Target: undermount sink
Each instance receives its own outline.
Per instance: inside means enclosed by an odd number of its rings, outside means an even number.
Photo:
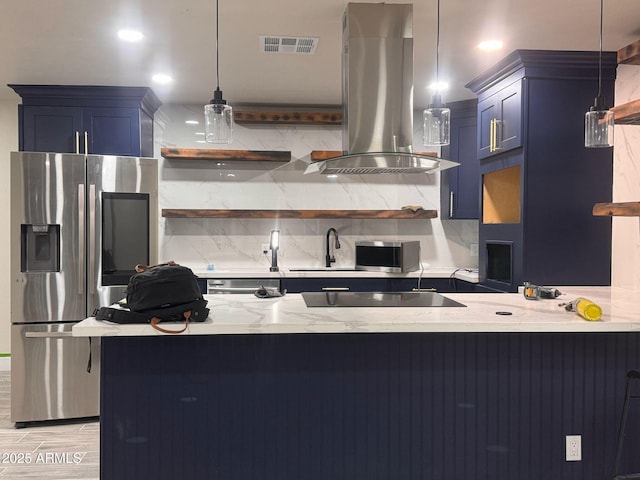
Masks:
[[[342,271],[358,271],[354,268],[350,267],[297,267],[295,268],[288,268],[289,271],[294,272],[321,272]]]

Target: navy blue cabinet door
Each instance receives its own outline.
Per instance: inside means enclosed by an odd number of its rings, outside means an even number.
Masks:
[[[140,113],[138,109],[132,108],[84,108],[83,113],[83,129],[87,132],[88,140],[87,151],[81,153],[94,154],[101,154],[131,156],[137,156],[141,155],[140,138]]]
[[[518,81],[506,87],[495,94],[479,101],[478,106],[478,126],[477,137],[478,147],[477,151],[478,159],[481,159],[500,154],[512,149],[522,146],[522,83]]]
[[[479,167],[476,155],[477,121],[475,116],[456,119],[452,118],[451,125],[451,142],[448,154],[450,160],[460,163],[458,167],[447,170],[443,173],[444,179],[442,183],[444,190],[442,198],[442,214],[444,218],[455,219],[479,219]]]
[[[24,125],[21,137],[23,144],[19,146],[20,150],[28,151],[76,153],[76,132],[80,133],[82,129],[82,108],[65,108],[49,106],[23,106],[22,111]],[[79,153],[84,153],[81,149]]]

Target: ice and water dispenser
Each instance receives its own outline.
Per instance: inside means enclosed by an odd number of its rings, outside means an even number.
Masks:
[[[21,224],[21,272],[60,272],[60,225],[56,224]]]

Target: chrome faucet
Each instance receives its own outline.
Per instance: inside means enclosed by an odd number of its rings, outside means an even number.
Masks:
[[[339,239],[337,230],[334,228],[329,228],[326,234],[326,244],[325,267],[331,267],[331,263],[335,262],[335,257],[330,254],[330,243],[329,241],[331,233],[333,233],[335,237],[334,249],[339,249],[340,247]]]

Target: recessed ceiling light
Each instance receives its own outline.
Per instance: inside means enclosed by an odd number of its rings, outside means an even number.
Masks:
[[[498,40],[487,40],[478,44],[478,48],[483,51],[487,51],[487,52],[499,50],[503,48],[504,44],[502,41]]]
[[[145,36],[139,31],[131,29],[122,29],[118,31],[118,36],[121,40],[129,42],[137,42],[141,41]]]
[[[198,125],[199,123],[199,121],[197,120],[187,120],[186,119],[185,124],[194,125]]]
[[[153,75],[152,79],[155,83],[163,85],[169,84],[173,82],[173,78],[171,76],[164,74],[157,74]]]

